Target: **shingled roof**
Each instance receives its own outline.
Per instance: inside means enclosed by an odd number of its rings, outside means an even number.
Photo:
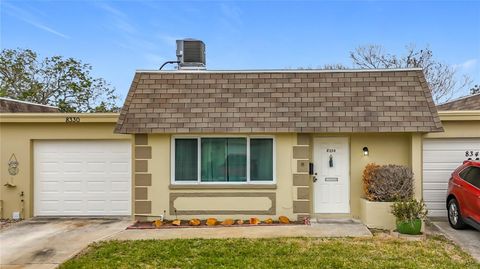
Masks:
[[[396,70],[285,70],[263,71],[137,71],[135,75],[115,129],[119,133],[214,133],[219,132],[234,133],[297,132],[301,133],[320,132],[330,133],[371,132],[434,132],[443,130],[428,87],[421,69],[398,69]]]
[[[480,110],[480,93],[478,93],[473,95],[467,96],[454,100],[448,102],[437,106],[437,109],[440,110]]]
[[[33,103],[29,102],[0,97],[0,113],[54,113],[59,111],[58,107]]]

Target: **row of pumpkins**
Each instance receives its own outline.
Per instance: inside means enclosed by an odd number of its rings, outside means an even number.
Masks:
[[[214,218],[209,218],[205,221],[205,225],[210,226],[222,225],[225,226],[230,226],[235,224],[240,225],[244,224],[257,225],[262,223],[266,224],[271,224],[274,222],[272,218],[267,219],[262,222],[257,217],[252,217],[246,222],[241,219],[236,220],[232,219],[226,219],[221,222]],[[189,220],[188,225],[193,226],[200,226],[202,223],[200,219],[193,219]],[[278,222],[282,224],[289,224],[290,222],[289,218],[285,216],[279,216]],[[165,222],[161,220],[155,220],[153,223],[156,228],[163,226]],[[182,223],[180,219],[175,219],[170,223],[175,226],[180,226]]]

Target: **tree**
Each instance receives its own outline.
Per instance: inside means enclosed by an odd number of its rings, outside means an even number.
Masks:
[[[40,59],[37,53],[29,49],[3,49],[0,54],[0,96],[42,104],[58,106],[61,112],[111,112],[118,111],[117,103],[118,99],[114,89],[103,78],[94,78],[90,73],[92,69],[91,65],[83,63],[79,60],[72,58],[66,58],[59,56],[48,57]]]
[[[367,45],[358,47],[353,51],[350,52],[350,57],[355,67],[364,68],[422,68],[432,93],[433,98],[436,103],[440,101],[446,101],[452,98],[456,91],[470,85],[470,79],[464,75],[462,80],[457,80],[457,70],[453,67],[439,61],[434,58],[432,50],[427,47],[423,49],[417,49],[412,45],[406,47],[406,55],[398,56],[385,52],[382,46],[376,45]]]

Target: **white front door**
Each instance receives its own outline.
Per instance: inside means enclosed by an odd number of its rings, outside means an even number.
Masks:
[[[330,137],[326,138],[314,138],[314,145],[314,213],[350,213],[349,192],[349,153],[348,138],[342,137]]]

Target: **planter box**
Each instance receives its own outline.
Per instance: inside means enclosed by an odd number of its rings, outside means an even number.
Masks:
[[[396,227],[396,220],[394,216],[390,213],[393,202],[374,202],[366,200],[367,199],[360,198],[360,218],[363,223],[369,228],[373,228],[390,230],[394,230]]]

